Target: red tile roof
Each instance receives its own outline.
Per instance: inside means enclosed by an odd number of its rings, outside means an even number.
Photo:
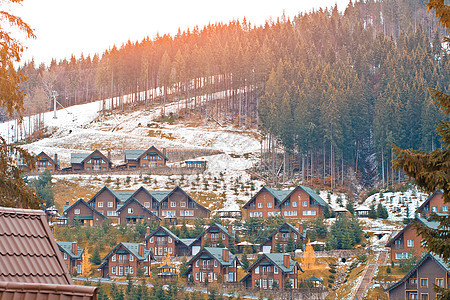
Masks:
[[[80,288],[74,285],[51,231],[47,223],[45,213],[39,210],[30,210],[0,207],[0,294],[5,293],[9,293],[16,288],[20,287],[18,293],[33,293],[34,289],[40,295],[39,289],[41,288],[44,294],[55,294],[55,291],[60,290],[64,295],[68,294],[63,290],[69,290],[73,292]],[[90,288],[90,295],[95,294],[95,288]],[[81,292],[87,289],[81,289]]]

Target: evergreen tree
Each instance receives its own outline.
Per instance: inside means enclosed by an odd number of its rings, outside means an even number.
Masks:
[[[249,266],[249,261],[246,253],[244,253],[241,260],[242,265],[244,270],[247,270]]]
[[[101,260],[99,252],[99,248],[97,247],[95,247],[92,254],[91,260],[94,265],[98,265],[101,264]]]
[[[347,210],[353,215],[355,214],[355,210],[352,202],[350,201],[348,201],[346,207]]]
[[[330,209],[328,205],[325,205],[324,212],[324,218],[326,219],[331,218],[331,214]]]
[[[450,161],[450,122],[441,120],[436,127],[436,130],[441,137],[443,144],[443,148],[434,150],[430,152],[425,152],[411,149],[405,150],[395,146],[396,157],[393,165],[396,170],[401,170],[409,176],[417,186],[429,192],[439,189],[443,190],[444,203],[450,203]],[[444,216],[433,216],[433,219],[439,221],[441,225],[436,229],[430,229],[424,226],[418,225],[418,233],[422,236],[425,246],[429,251],[441,256],[446,262],[450,262],[450,215]],[[447,30],[450,29],[450,7],[444,4],[444,0],[431,0],[427,3],[428,9],[434,9],[439,21]],[[444,93],[435,89],[431,89],[432,94],[442,111],[448,116],[450,113],[450,95]],[[439,299],[450,299],[450,290],[445,290],[435,286],[435,290],[440,293]],[[444,41],[449,42],[449,38],[445,36]]]
[[[376,219],[377,217],[377,212],[375,208],[375,206],[373,203],[370,207],[370,210],[368,214],[368,217],[372,219]]]

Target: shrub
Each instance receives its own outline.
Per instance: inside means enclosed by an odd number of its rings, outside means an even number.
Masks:
[[[388,267],[387,266],[386,273],[390,274],[391,273],[391,269],[392,268]]]

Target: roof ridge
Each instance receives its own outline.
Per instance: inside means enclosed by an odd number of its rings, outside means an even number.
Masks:
[[[23,237],[43,238],[46,239],[46,235],[34,234],[24,233],[26,234],[16,233],[10,233],[2,232],[4,233],[0,233],[0,236],[4,236]]]

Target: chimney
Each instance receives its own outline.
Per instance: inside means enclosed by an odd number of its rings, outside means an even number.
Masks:
[[[146,230],[146,237],[150,235],[150,227],[147,227]]]
[[[77,252],[78,249],[77,242],[72,242],[72,253],[73,251],[74,255],[79,255],[77,254],[78,250]]]
[[[55,153],[54,158],[55,164],[55,168],[56,170],[56,166],[59,165],[58,162],[58,154]]]
[[[137,246],[139,246],[138,250],[138,254],[142,257],[144,256],[144,253],[145,245],[141,243]]]
[[[223,248],[222,251],[222,259],[226,262],[230,261],[229,260],[229,250],[227,248]]]
[[[303,236],[304,234],[303,229],[304,231],[303,226],[303,225],[301,222],[298,227],[298,229],[301,235]]]
[[[163,148],[163,155],[167,157],[166,150],[166,148]]]
[[[111,161],[111,151],[108,151],[107,156],[108,160]]]
[[[284,253],[283,260],[283,265],[287,268],[291,267],[290,266],[290,257],[289,253]]]
[[[232,225],[230,224],[228,224],[228,232],[231,237],[232,235]]]
[[[68,200],[67,202],[66,200],[66,205],[69,206],[70,205]]]

